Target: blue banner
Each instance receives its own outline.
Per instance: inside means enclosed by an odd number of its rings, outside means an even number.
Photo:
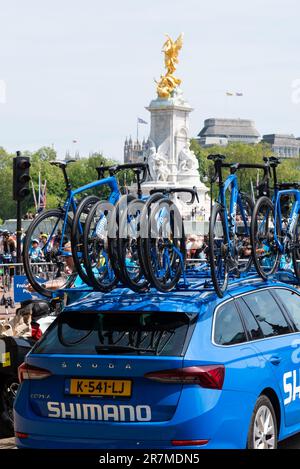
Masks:
[[[14,300],[17,304],[17,302],[21,302],[26,300],[41,299],[45,299],[45,297],[34,291],[31,291],[27,288],[29,288],[29,282],[26,276],[24,275],[15,275],[14,278]]]

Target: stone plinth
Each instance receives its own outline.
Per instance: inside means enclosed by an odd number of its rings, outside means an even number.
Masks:
[[[197,188],[199,199],[193,206],[187,206],[183,202],[190,199],[190,195],[179,194],[177,199],[179,208],[185,217],[189,217],[193,209],[199,209],[204,206],[208,218],[209,204],[209,199],[206,194],[208,190],[205,185],[201,182],[198,170],[198,161],[194,153],[190,150],[189,129],[189,116],[192,109],[190,105],[186,102],[180,89],[176,89],[173,94],[173,98],[165,99],[158,98],[152,101],[146,109],[151,113],[151,128],[145,155],[145,159],[148,163],[149,167],[149,176],[147,182],[143,184],[143,189],[146,194],[153,188],[176,187]]]

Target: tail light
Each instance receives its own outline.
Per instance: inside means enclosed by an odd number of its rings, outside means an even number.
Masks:
[[[225,376],[225,369],[224,365],[205,365],[201,366],[195,366],[177,369],[166,370],[147,373],[145,377],[159,382],[170,383],[192,384],[199,385],[204,388],[215,389],[222,389]]]
[[[18,378],[20,383],[25,380],[32,380],[43,379],[48,377],[52,374],[47,370],[23,363],[19,366],[18,371]]]
[[[29,435],[27,433],[17,432],[16,430],[15,435],[15,437],[20,439],[24,439],[28,438]]]
[[[203,446],[207,444],[208,444],[209,440],[172,440],[171,442],[173,446]]]

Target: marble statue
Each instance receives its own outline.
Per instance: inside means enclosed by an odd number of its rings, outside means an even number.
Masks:
[[[193,151],[190,150],[189,146],[189,142],[188,140],[185,144],[185,145],[178,155],[178,172],[181,173],[191,173],[197,171],[199,166],[198,160]]]
[[[165,145],[164,142],[157,151],[153,142],[154,141],[148,140],[148,151],[146,152],[145,159],[148,164],[149,173],[151,180],[156,182],[161,181],[167,181],[170,171],[168,167],[168,162],[166,157],[164,153],[164,149]]]
[[[167,71],[165,75],[161,76],[159,81],[157,84],[157,93],[159,97],[163,99],[167,99],[171,97],[171,93],[181,84],[181,80],[173,75],[176,69],[176,65],[178,64],[178,58],[179,52],[182,47],[183,43],[183,33],[176,39],[178,40],[174,41],[167,35],[167,39],[164,44],[162,50],[165,55],[164,62],[165,60],[165,67]]]

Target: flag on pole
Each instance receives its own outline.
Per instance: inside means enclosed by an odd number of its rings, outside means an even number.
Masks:
[[[47,181],[45,180],[43,185],[40,184],[39,187],[39,198],[38,213],[42,211],[46,208],[46,191]]]
[[[227,91],[226,94],[226,96],[236,96],[240,97],[244,95],[243,94],[242,92],[235,92]]]
[[[146,121],[139,117],[137,118],[138,124],[148,124]]]
[[[35,206],[36,213],[38,209],[38,204],[35,191],[33,180],[31,178],[31,184],[33,197]]]

